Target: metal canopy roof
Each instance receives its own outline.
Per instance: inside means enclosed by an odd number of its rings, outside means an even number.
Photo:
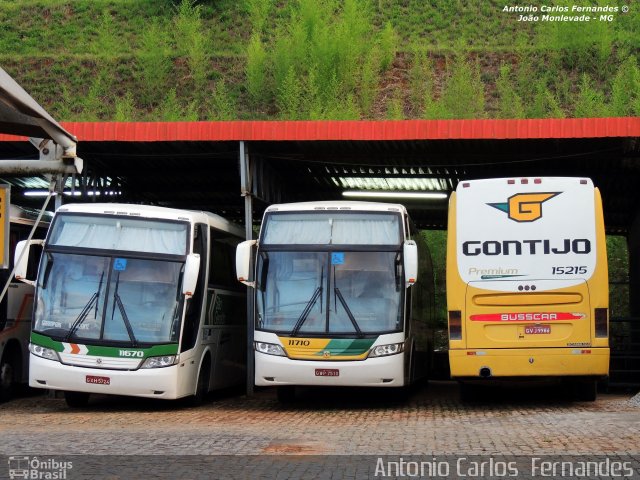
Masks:
[[[65,149],[74,147],[76,143],[76,138],[66,130],[47,113],[30,95],[0,67],[0,131],[20,135],[27,135],[32,137],[52,139],[56,143]]]
[[[604,119],[399,121],[327,122],[189,122],[167,123],[67,123],[63,125],[79,137],[78,152],[85,160],[86,170],[76,182],[79,191],[95,193],[81,201],[126,201],[210,210],[241,222],[244,218],[243,201],[240,195],[239,140],[245,141],[254,166],[254,193],[260,201],[254,203],[254,219],[258,220],[268,203],[280,202],[341,199],[343,190],[436,191],[450,193],[461,179],[520,176],[590,176],[603,192],[607,228],[611,232],[626,232],[637,210],[639,195],[636,185],[640,184],[640,118]],[[405,204],[418,226],[445,228],[447,200],[400,200],[389,200]],[[36,206],[41,200],[22,196],[25,191],[42,188],[37,178],[3,178],[13,184],[13,202]],[[31,146],[13,137],[0,135],[0,159],[33,154]]]

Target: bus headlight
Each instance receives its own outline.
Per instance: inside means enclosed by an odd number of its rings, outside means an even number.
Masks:
[[[175,364],[176,356],[174,355],[170,355],[166,356],[148,357],[143,363],[140,368],[146,369],[155,368],[161,368],[171,366]]]
[[[284,349],[280,345],[262,342],[254,342],[255,350],[261,353],[272,355],[281,356],[286,356]]]
[[[59,357],[55,350],[30,343],[29,346],[29,351],[35,355],[39,357],[55,361],[59,361]]]
[[[402,352],[404,344],[402,343],[398,343],[394,344],[381,345],[377,346],[372,349],[369,354],[369,358],[387,356],[397,354]]]

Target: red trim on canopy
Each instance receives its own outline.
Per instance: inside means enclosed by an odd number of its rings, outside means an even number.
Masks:
[[[322,140],[371,141],[469,139],[536,139],[561,138],[640,137],[640,117],[620,117],[616,118],[547,119],[530,119],[516,120],[506,119],[365,121],[239,121],[217,122],[213,121],[197,122],[62,122],[63,127],[76,136],[80,142],[105,141],[148,142],[173,141],[315,141]],[[0,141],[15,141],[25,138],[0,134]]]

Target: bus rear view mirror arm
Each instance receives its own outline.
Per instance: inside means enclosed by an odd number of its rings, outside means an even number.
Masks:
[[[405,286],[408,287],[413,285],[417,281],[418,269],[418,252],[416,243],[412,240],[408,240],[404,242],[403,250],[405,269]]]
[[[257,241],[255,240],[247,240],[238,244],[236,251],[236,272],[238,281],[248,286],[253,287],[255,283],[252,278],[252,257]]]
[[[26,278],[29,261],[30,249],[32,245],[37,245],[41,246],[44,244],[44,240],[32,240],[30,241],[24,240],[19,242],[16,246],[14,258],[14,274],[16,279],[30,285],[35,285],[35,280],[30,280]]]
[[[188,255],[186,260],[183,281],[182,293],[187,296],[192,296],[195,291],[198,279],[200,264],[200,255],[192,253]]]

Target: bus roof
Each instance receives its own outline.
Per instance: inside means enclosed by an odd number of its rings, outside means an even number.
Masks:
[[[281,204],[275,204],[268,207],[264,212],[285,211],[303,211],[334,210],[372,211],[389,212],[387,211],[399,212],[406,216],[407,212],[405,207],[400,204],[371,202],[355,201],[317,201],[315,202],[304,202]]]
[[[60,207],[56,213],[61,212],[88,213],[102,215],[129,215],[137,217],[152,218],[172,220],[184,220],[194,223],[200,222],[223,231],[229,232],[240,237],[244,238],[244,229],[220,216],[209,212],[177,209],[155,206],[132,204],[110,203],[91,203],[89,204],[67,204]]]
[[[498,178],[471,180],[461,180],[458,184],[456,191],[471,187],[473,185],[479,185],[486,188],[495,186],[508,185],[545,184],[545,182],[551,183],[552,181],[556,186],[560,183],[571,184],[578,182],[591,187],[592,189],[594,186],[592,180],[584,177],[516,177],[506,178]]]

